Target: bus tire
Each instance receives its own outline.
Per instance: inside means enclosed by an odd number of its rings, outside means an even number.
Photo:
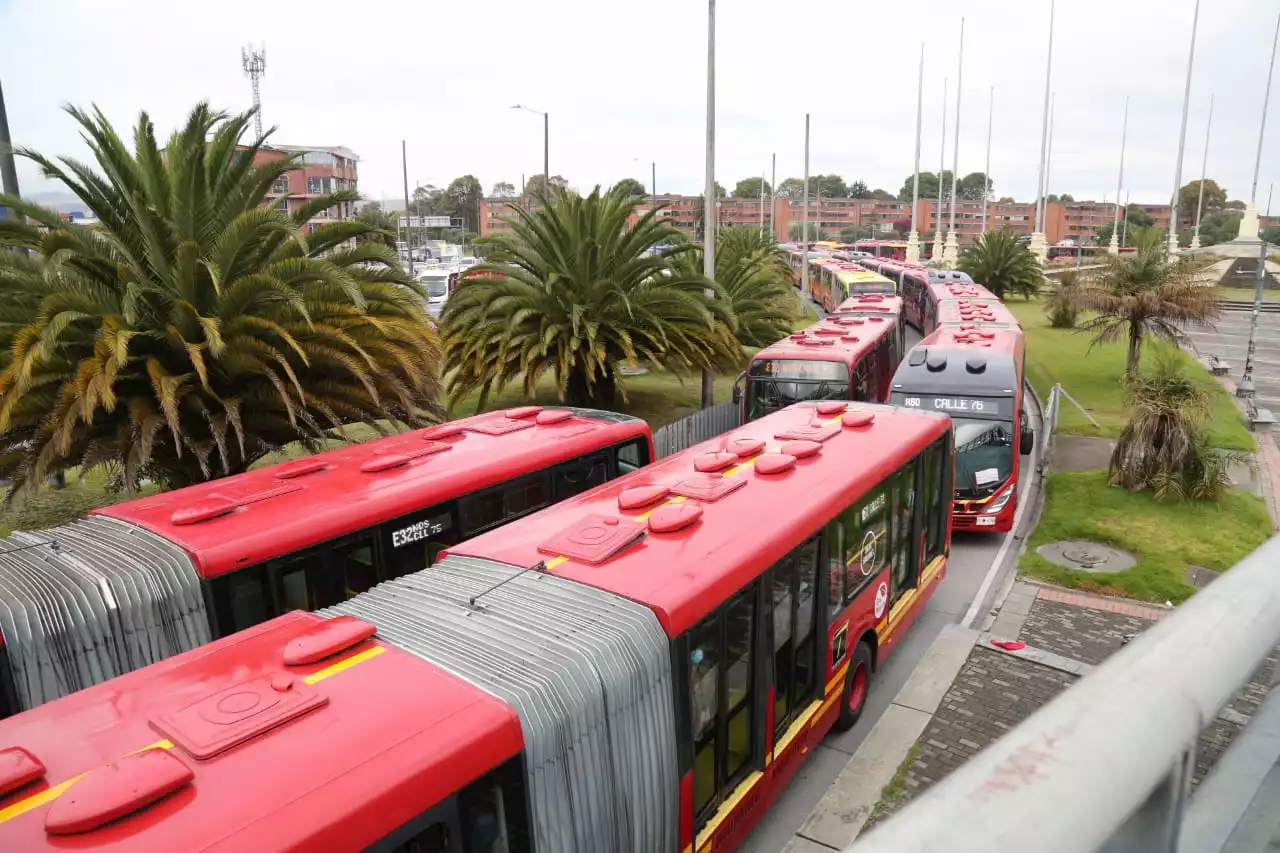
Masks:
[[[872,677],[873,661],[872,651],[866,642],[859,642],[854,651],[849,665],[840,706],[840,714],[834,726],[837,731],[845,731],[853,727],[862,715],[870,689]]]

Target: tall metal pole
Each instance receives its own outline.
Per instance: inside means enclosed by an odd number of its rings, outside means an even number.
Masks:
[[[802,302],[809,295],[809,279],[808,266],[809,248],[808,243],[809,227],[809,153],[810,131],[810,116],[806,112],[805,119],[804,176],[802,211],[802,276],[801,280]]]
[[[1264,140],[1268,107],[1277,46],[1280,41],[1280,16],[1278,16],[1271,55],[1269,62],[1256,157],[1249,202],[1242,220],[1237,240],[1252,240],[1259,239],[1256,199],[1257,186],[1260,168],[1260,162]]]
[[[956,213],[958,193],[958,154],[962,93],[964,36],[965,18],[961,18],[958,59],[957,106],[955,118],[953,153],[953,177],[951,195],[949,229],[943,256],[944,266],[955,266],[958,254],[958,239],[956,233]]]
[[[769,216],[769,228],[776,238],[775,209],[776,205],[776,152],[772,154],[772,163],[770,193]]]
[[[765,181],[765,174],[762,170],[761,180],[761,184],[759,192],[759,226],[762,240],[764,236],[764,203],[766,182]]]
[[[1054,25],[1056,0],[1051,0],[1047,58],[1042,121],[1042,137],[1040,150],[1039,173],[1037,184],[1038,190],[1035,215],[1035,226],[1031,241],[1031,250],[1043,262],[1047,254],[1043,229],[1045,170],[1045,161],[1048,141]]]
[[[716,208],[717,201],[715,189],[715,0],[708,0],[707,85],[704,217],[704,276],[714,281],[716,272],[715,257],[716,227],[717,223]],[[708,408],[714,405],[714,386],[715,374],[709,367],[702,370],[701,408]],[[709,289],[706,293],[709,298],[714,294]]]
[[[1259,252],[1258,265],[1255,277],[1255,293],[1244,373],[1242,379],[1237,388],[1237,397],[1248,399],[1255,397],[1255,387],[1253,377],[1253,371],[1257,332],[1263,296],[1268,243],[1263,239],[1259,244]]]
[[[1051,175],[1052,152],[1055,127],[1056,91],[1051,95],[1051,101],[1049,117],[1049,125],[1048,148],[1044,165],[1044,186],[1042,191],[1045,201],[1041,224],[1041,231],[1045,236],[1047,245],[1047,211],[1049,190]]]
[[[1122,126],[1122,138],[1116,200],[1116,205],[1113,215],[1113,228],[1108,250],[1110,255],[1117,255],[1119,250],[1117,235],[1119,229],[1120,207],[1120,195],[1123,185],[1125,154],[1127,139],[1127,121],[1129,109],[1130,97],[1126,96],[1124,115]]]
[[[1122,222],[1121,245],[1123,248],[1127,243],[1127,224],[1129,211],[1128,210],[1130,196],[1127,190],[1125,196],[1124,212]]]
[[[544,192],[550,199],[549,166],[549,113],[543,112],[544,124]]]
[[[911,225],[906,254],[907,263],[919,263],[921,254],[918,227],[918,215],[921,148],[922,132],[923,84],[923,74],[925,47],[922,42],[918,75],[917,120],[915,146],[913,188],[911,211]]]
[[[1269,186],[1268,197],[1265,216],[1270,217],[1271,209],[1272,192],[1274,187],[1274,181]]]
[[[406,244],[408,252],[409,272],[411,276],[413,272],[412,245],[412,230],[410,220],[409,192],[407,178],[407,163],[406,142],[402,139],[402,169],[403,171],[406,232]]]
[[[651,161],[652,200],[654,205],[657,205],[656,197],[657,199],[656,184],[656,161]]]
[[[1178,150],[1176,163],[1171,212],[1170,227],[1167,242],[1167,250],[1170,255],[1176,254],[1178,250],[1179,210],[1179,199],[1181,184],[1181,175],[1185,143],[1186,128],[1188,117],[1193,65],[1198,24],[1198,14],[1201,0],[1196,0],[1193,16],[1193,23],[1186,74]]]
[[[994,97],[994,86],[990,86],[989,96],[989,116],[988,133],[984,171],[984,184],[981,233],[985,234],[987,230],[989,199],[991,184],[989,177],[991,150],[993,121]]]
[[[947,100],[949,78],[944,77],[944,89],[942,123],[940,146],[940,167],[938,175],[938,204],[935,213],[935,230],[933,250],[930,259],[940,264],[943,260],[943,249],[944,241],[941,229],[943,222],[943,200],[945,157]]]
[[[1191,250],[1201,248],[1200,239],[1200,232],[1205,186],[1207,175],[1207,160],[1209,148],[1213,112],[1214,96],[1211,94],[1202,162],[1202,172],[1200,181],[1193,237],[1190,246]]]
[[[20,194],[12,145],[8,124],[2,86],[0,86],[0,190],[7,195],[16,196]]]

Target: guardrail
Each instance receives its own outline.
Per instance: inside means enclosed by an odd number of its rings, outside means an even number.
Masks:
[[[1217,305],[1222,312],[1253,312],[1254,304],[1253,300],[1217,300]],[[1271,314],[1280,313],[1280,302],[1270,301],[1262,301],[1259,312]]]
[[[655,458],[660,459],[718,435],[741,425],[741,404],[729,401],[701,410],[680,420],[667,425],[654,432]]]
[[[1035,851],[1039,853],[1121,853],[1176,853],[1194,767],[1198,735],[1245,683],[1280,640],[1280,538],[1275,536],[1162,621],[1155,624],[1058,697],[848,849],[848,853],[991,853],[995,851]]]

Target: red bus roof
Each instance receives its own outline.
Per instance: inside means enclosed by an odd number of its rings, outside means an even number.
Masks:
[[[939,328],[921,340],[916,348],[931,348],[943,350],[979,350],[996,354],[1012,355],[1020,362],[1024,349],[1024,339],[1021,329],[985,328],[975,325],[972,329],[959,326],[948,326]]]
[[[877,316],[826,318],[762,349],[753,356],[752,361],[768,359],[798,359],[842,362],[852,367],[873,349],[885,337],[897,331],[892,312],[877,312]]]
[[[967,298],[942,300],[938,305],[937,324],[975,324],[979,326],[1000,325],[1011,327],[1019,327],[1018,320],[1003,302],[994,297],[988,298]]]
[[[994,294],[981,285],[967,282],[952,282],[931,280],[929,286],[934,295],[936,301],[940,302],[947,299],[998,299]]]
[[[847,299],[841,303],[833,313],[836,317],[848,315],[857,316],[870,316],[881,313],[893,316],[901,314],[903,309],[903,302],[900,296],[893,294],[861,294]]]
[[[642,437],[651,444],[650,430],[644,421],[612,413],[584,410],[544,410],[531,406],[451,421],[439,426],[400,434],[93,511],[136,524],[186,549],[202,577],[209,578],[408,514],[422,508],[632,438]]]
[[[492,559],[517,566],[534,566],[544,560],[550,573],[651,606],[670,637],[683,632],[873,486],[951,428],[947,417],[876,404],[831,402],[794,405],[563,502],[450,549],[451,553]],[[648,524],[648,536],[598,562],[558,553],[554,542],[588,541],[574,535],[579,528],[607,529],[633,520]],[[808,434],[816,422],[829,433],[827,440],[790,446],[793,452],[814,451],[781,473],[761,473],[761,460],[778,461],[789,440],[783,436]],[[666,524],[680,521],[679,514],[701,512],[697,520],[675,532],[660,532]],[[871,415],[871,422],[862,426],[842,426],[841,413],[848,410],[851,420]],[[622,510],[619,505],[648,495],[653,502],[633,510]],[[765,456],[752,456],[750,450],[765,447]],[[710,467],[721,469],[709,476],[698,471]],[[685,501],[680,492],[698,499]]]
[[[319,662],[295,667],[284,664],[285,644],[323,619],[314,614],[294,613],[0,721],[0,747],[21,747],[45,765],[44,777],[0,799],[0,850],[21,851],[74,848],[146,853],[195,849],[225,851],[362,849],[523,749],[519,717],[506,703],[415,656],[375,640],[366,640]],[[124,820],[66,838],[47,836],[45,822],[52,808],[71,804],[41,792],[151,746],[194,771],[192,783]],[[88,776],[76,782],[77,807],[108,807],[126,793],[132,780],[108,780],[104,787]]]

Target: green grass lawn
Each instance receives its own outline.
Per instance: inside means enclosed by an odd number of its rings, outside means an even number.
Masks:
[[[1012,299],[1007,304],[1023,326],[1027,344],[1027,376],[1042,400],[1046,402],[1051,386],[1057,382],[1099,422],[1101,429],[1096,428],[1068,401],[1061,410],[1058,432],[1068,434],[1118,437],[1128,419],[1122,400],[1121,381],[1124,372],[1126,345],[1122,343],[1098,346],[1089,351],[1089,336],[1074,331],[1051,328],[1039,300],[1024,301]],[[1151,342],[1145,347],[1144,364],[1153,362],[1161,350],[1172,352],[1185,363],[1187,375],[1203,383],[1210,396],[1209,436],[1215,446],[1252,452],[1257,446],[1229,395],[1192,356],[1161,343]]]
[[[1221,571],[1229,568],[1265,541],[1274,529],[1264,502],[1253,495],[1231,490],[1218,502],[1157,503],[1149,493],[1134,494],[1107,485],[1105,471],[1050,473],[1046,480],[1046,504],[1041,520],[1030,538],[1019,567],[1021,573],[1059,585],[1153,601],[1180,603],[1196,591],[1182,579],[1189,564]],[[1135,567],[1113,574],[1090,573],[1057,566],[1036,553],[1036,548],[1047,543],[1070,539],[1085,539],[1105,543],[1131,552],[1139,559]]]
[[[1252,302],[1255,297],[1255,288],[1243,287],[1229,287],[1219,286],[1214,288],[1215,298],[1227,300],[1243,300]],[[1264,289],[1263,296],[1263,301],[1280,301],[1280,290]]]
[[[108,474],[100,468],[82,475],[75,468],[67,473],[67,487],[60,490],[43,486],[37,495],[16,506],[0,508],[0,537],[7,536],[14,530],[35,530],[62,524],[82,516],[93,509],[155,492],[155,486],[146,486],[134,495],[113,492],[106,489]]]

